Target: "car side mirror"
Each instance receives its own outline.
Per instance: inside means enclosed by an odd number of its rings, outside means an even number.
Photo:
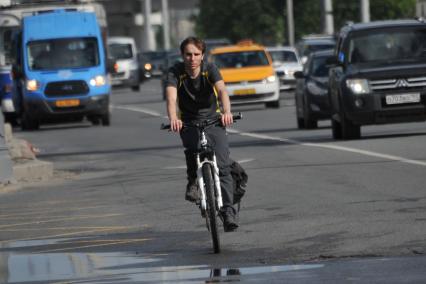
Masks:
[[[23,74],[22,69],[19,65],[14,64],[12,67],[12,75],[14,79],[19,79],[23,78]]]
[[[305,76],[303,72],[304,71],[297,71],[293,74],[296,79],[303,79]]]

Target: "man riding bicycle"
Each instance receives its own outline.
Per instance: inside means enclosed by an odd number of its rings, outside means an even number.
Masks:
[[[198,134],[196,128],[183,128],[183,122],[196,122],[202,120],[215,118],[221,116],[222,126],[214,126],[206,129],[207,138],[211,141],[215,151],[218,165],[223,202],[223,206],[220,213],[223,219],[225,231],[232,231],[237,228],[236,211],[233,205],[233,183],[230,168],[229,149],[225,127],[230,126],[233,122],[230,102],[223,79],[217,67],[212,63],[203,62],[206,44],[200,39],[195,37],[188,37],[181,43],[180,48],[183,62],[177,63],[168,70],[166,86],[167,106],[167,111],[172,131],[179,132],[185,151],[188,183],[186,190],[185,199],[194,203],[199,199],[196,181],[196,175],[197,166],[194,154],[198,147]]]

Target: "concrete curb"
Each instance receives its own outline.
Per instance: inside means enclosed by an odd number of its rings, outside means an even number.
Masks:
[[[53,163],[49,162],[37,160],[28,160],[23,162],[23,161],[16,162],[13,166],[13,172],[14,178],[18,181],[34,181],[38,180],[45,181],[50,179],[53,175]]]
[[[5,124],[4,131],[5,129],[5,140],[9,150],[11,158],[13,171],[13,178],[17,183],[18,187],[20,182],[38,181],[45,181],[53,177],[53,163],[39,160],[35,157],[35,153],[34,148],[30,143],[24,140],[20,139],[14,139],[12,133],[12,129],[10,124]]]

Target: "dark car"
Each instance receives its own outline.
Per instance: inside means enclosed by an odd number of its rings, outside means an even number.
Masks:
[[[298,42],[296,46],[298,53],[302,61],[302,64],[305,64],[310,53],[313,52],[322,50],[333,49],[335,46],[336,41],[335,40],[333,36],[325,35],[310,35],[308,36],[302,37],[302,39],[298,41]]]
[[[334,65],[330,70],[329,86],[330,90],[329,95],[332,108],[332,134],[335,139],[356,139],[361,137],[361,125],[392,123],[426,121],[426,23],[421,20],[394,20],[387,21],[354,24],[343,27],[340,31],[336,50],[332,61]]]
[[[297,78],[295,96],[296,106],[297,124],[299,129],[305,128],[308,129],[316,128],[318,124],[318,120],[329,119],[330,117],[330,107],[328,93],[328,77],[329,67],[326,62],[333,57],[333,50],[325,50],[323,51],[318,51],[310,54],[302,72],[302,71],[295,72],[294,76]]]
[[[162,72],[162,65],[164,61],[165,56],[167,55],[167,51],[163,50],[159,50],[161,51],[150,51],[142,52],[142,57],[145,58],[146,62],[151,64],[152,70],[151,68],[151,73],[153,77],[157,77],[161,76]]]
[[[163,100],[166,100],[166,83],[167,73],[168,69],[176,63],[179,62],[183,62],[183,60],[180,52],[178,51],[170,51],[165,57],[162,66],[162,75],[161,79],[162,91],[162,96]]]
[[[139,80],[141,83],[151,78],[152,76],[152,65],[150,62],[142,53],[138,53],[137,55],[139,70]]]

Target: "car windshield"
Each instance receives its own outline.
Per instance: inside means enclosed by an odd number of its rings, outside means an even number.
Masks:
[[[297,63],[298,61],[296,55],[293,51],[286,51],[278,50],[276,51],[269,51],[270,54],[272,58],[273,62],[293,62]]]
[[[307,55],[312,52],[329,49],[333,49],[335,45],[332,43],[320,43],[322,44],[318,44],[306,45],[304,48],[303,54],[306,55]]]
[[[147,58],[150,61],[159,61],[163,60],[166,55],[167,54],[163,51],[154,51],[150,52],[143,52],[143,56]]]
[[[9,65],[12,63],[12,42],[13,38],[12,38],[14,30],[18,30],[17,29],[16,27],[0,27],[0,50],[4,51],[0,54],[0,66],[4,66]]]
[[[399,61],[405,61],[426,62],[426,29],[418,29],[411,28],[409,29],[396,29],[371,32],[365,32],[357,34],[349,41],[348,62],[356,64],[359,63],[382,62]]]
[[[311,68],[311,72],[313,76],[318,77],[327,77],[329,72],[329,67],[327,66],[326,61],[328,57],[326,56],[318,56],[320,57],[316,57],[312,58]]]
[[[117,59],[131,59],[133,56],[132,48],[131,44],[119,44],[115,43],[113,44],[109,44],[109,51],[112,58]]]
[[[67,68],[79,68],[90,67],[99,65],[99,56],[97,42],[97,38],[75,38],[71,39],[61,39],[37,41],[29,42],[27,47],[28,51],[28,62],[30,70],[43,70]]]
[[[229,53],[214,54],[212,57],[212,61],[220,68],[231,68],[252,67],[269,65],[268,59],[264,51],[259,50],[257,51],[231,52]]]

